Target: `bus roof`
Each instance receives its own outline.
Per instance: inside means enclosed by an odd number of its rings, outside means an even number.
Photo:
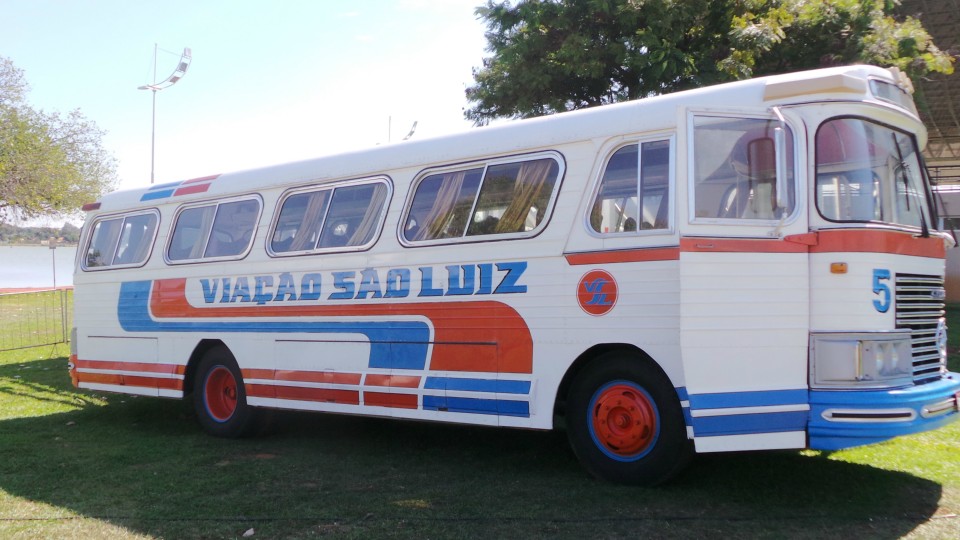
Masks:
[[[562,144],[619,134],[676,129],[678,108],[759,107],[807,102],[814,99],[826,101],[870,100],[867,79],[881,79],[894,84],[902,83],[894,72],[874,66],[856,65],[762,77],[530,119],[512,121],[437,137],[411,140],[284,164],[114,192],[106,195],[100,201],[99,212],[109,212],[141,206],[171,202],[171,197],[178,202],[254,191],[275,186],[304,184],[367,176],[410,167],[423,168],[428,165],[452,164],[490,155],[501,155],[552,148]]]

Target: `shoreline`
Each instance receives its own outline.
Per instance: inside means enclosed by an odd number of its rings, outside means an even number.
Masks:
[[[49,247],[49,244],[14,244],[0,243],[0,247]],[[67,243],[59,244],[59,242],[56,246],[57,248],[62,247],[78,247],[79,244],[75,243]]]
[[[67,286],[47,287],[14,287],[4,288],[0,287],[0,295],[5,294],[11,294],[33,292],[39,292],[57,290],[73,290],[74,286],[72,285],[65,285]]]

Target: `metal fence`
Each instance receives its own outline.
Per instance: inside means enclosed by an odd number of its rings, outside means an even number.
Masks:
[[[0,351],[6,351],[68,342],[72,326],[73,302],[73,289],[52,289],[48,290],[0,294]]]

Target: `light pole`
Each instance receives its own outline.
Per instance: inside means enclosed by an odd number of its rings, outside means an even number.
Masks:
[[[184,48],[179,64],[172,74],[160,82],[156,82],[157,64],[157,46],[155,43],[154,66],[154,83],[149,85],[144,85],[137,88],[140,90],[152,90],[152,123],[151,146],[151,168],[150,183],[154,184],[155,142],[156,108],[156,96],[157,92],[171,86],[180,80],[185,74],[189,66],[192,59],[190,48]]]
[[[57,247],[57,238],[51,236],[48,240],[48,245],[52,255],[53,284],[53,289],[56,290],[56,259],[55,250]]]

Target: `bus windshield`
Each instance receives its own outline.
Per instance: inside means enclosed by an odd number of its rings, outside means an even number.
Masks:
[[[903,132],[861,118],[844,118],[827,121],[819,128],[816,139],[816,203],[821,215],[828,220],[842,222],[880,222],[897,225],[925,228],[930,222],[927,193],[918,149],[913,137]]]

